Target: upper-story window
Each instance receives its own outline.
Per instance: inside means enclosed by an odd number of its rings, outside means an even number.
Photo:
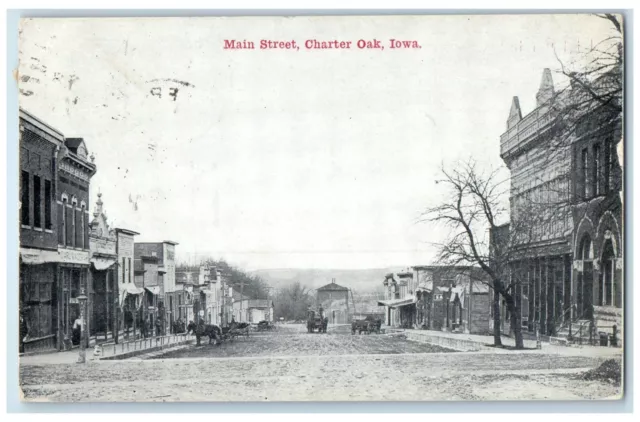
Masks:
[[[34,221],[34,225],[33,223],[34,228],[42,229],[42,218],[41,213],[42,209],[41,204],[41,178],[35,174],[33,177],[33,184],[34,190],[33,199]]]
[[[71,240],[70,244],[75,247],[79,246],[78,238],[78,234],[79,230],[78,225],[76,221],[77,217],[77,211],[78,201],[76,197],[72,197],[71,204],[72,204],[71,213],[71,223],[72,229],[71,236]]]
[[[48,230],[52,230],[52,203],[53,199],[52,194],[52,184],[50,180],[45,180],[44,185],[44,228]]]
[[[598,143],[593,146],[593,176],[592,180],[593,188],[593,192],[596,197],[604,193],[603,184],[604,186],[603,169],[602,150],[601,145]]]
[[[603,142],[598,142],[591,145],[580,150],[576,186],[578,200],[588,200],[595,197],[605,195],[615,189],[614,175],[615,175],[613,148],[611,139],[607,139]]]
[[[25,171],[21,171],[21,224],[26,226],[30,225],[30,180],[29,173]]]
[[[85,244],[85,232],[87,229],[85,223],[85,213],[86,205],[83,201],[81,204],[81,213],[80,217],[81,225],[81,242],[83,250],[88,248],[88,245]]]
[[[61,231],[62,235],[61,240],[61,245],[67,245],[68,231],[67,233],[68,225],[67,217],[68,213],[67,206],[68,202],[68,198],[66,194],[62,194],[62,205],[61,210],[62,208],[61,223],[62,221]]]

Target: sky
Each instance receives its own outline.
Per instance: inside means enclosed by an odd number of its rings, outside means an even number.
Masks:
[[[422,210],[445,199],[436,181],[441,166],[449,167],[472,156],[485,169],[500,167],[499,138],[504,131],[513,96],[518,96],[524,115],[535,108],[535,97],[544,68],[559,69],[558,59],[569,61],[579,50],[611,34],[605,20],[586,15],[384,17],[31,19],[22,21],[20,37],[20,106],[68,136],[84,138],[98,170],[91,183],[92,208],[100,191],[111,226],[139,231],[138,241],[177,240],[177,260],[195,262],[204,257],[223,258],[246,269],[279,268],[375,268],[433,263],[436,252],[432,244],[448,234],[444,229],[418,221]],[[296,41],[301,50],[224,50],[224,39]],[[307,39],[356,41],[377,39],[385,49],[305,50],[303,42]],[[416,40],[421,48],[401,50],[389,48],[389,39]],[[567,83],[554,73],[554,83]]]

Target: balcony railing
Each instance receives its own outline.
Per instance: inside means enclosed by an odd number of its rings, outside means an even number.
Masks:
[[[552,120],[552,116],[547,106],[541,106],[526,116],[515,125],[502,134],[500,139],[501,151],[501,155],[506,155],[521,146],[534,135],[537,135],[548,129]]]

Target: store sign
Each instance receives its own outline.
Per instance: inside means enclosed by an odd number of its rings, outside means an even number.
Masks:
[[[44,250],[21,248],[20,253],[23,263],[35,265],[40,264],[58,262],[58,254],[56,251]]]
[[[128,235],[120,234],[118,241],[118,254],[121,256],[133,256],[133,243],[134,245],[133,237]]]
[[[59,257],[58,262],[63,263],[78,264],[82,264],[89,265],[89,251],[83,251],[67,249],[59,249],[58,252]]]
[[[116,247],[115,241],[111,240],[103,239],[90,238],[90,248],[92,252],[116,255]]]

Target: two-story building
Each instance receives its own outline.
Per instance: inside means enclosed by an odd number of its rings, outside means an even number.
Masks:
[[[586,95],[579,86],[572,86],[556,94],[550,70],[545,68],[536,98],[536,108],[523,117],[517,96],[513,98],[506,131],[500,138],[501,156],[511,172],[510,212],[511,216],[511,231],[523,229],[523,222],[530,221],[530,227],[525,227],[526,236],[510,234],[510,239],[516,239],[512,249],[519,251],[511,264],[510,276],[517,287],[516,293],[526,300],[527,309],[523,309],[523,321],[532,332],[537,326],[542,334],[555,335],[565,330],[567,322],[590,321],[613,319],[619,321],[622,304],[622,236],[621,169],[615,151],[622,138],[620,121],[598,107],[588,110],[569,132],[560,129],[568,124],[559,120],[557,103],[568,106]]]
[[[75,320],[80,317],[80,303],[78,299],[81,293],[88,294],[89,248],[88,232],[89,228],[88,204],[90,180],[97,170],[89,156],[84,140],[80,138],[65,138],[63,134],[21,108],[20,115],[20,271],[21,334],[22,349],[26,351],[53,349],[61,350],[72,347],[72,326]]]
[[[124,228],[115,228],[116,236],[117,271],[118,295],[118,313],[117,317],[118,325],[123,332],[125,339],[129,339],[131,334],[135,333],[139,327],[136,326],[136,320],[134,317],[141,306],[144,290],[140,287],[136,286],[134,279],[134,250],[135,236],[140,233]],[[118,331],[116,331],[116,342],[118,337]]]
[[[118,329],[116,323],[119,310],[118,303],[117,262],[117,233],[108,226],[106,212],[103,207],[102,195],[98,192],[98,197],[93,214],[94,217],[89,226],[89,243],[91,256],[89,300],[90,306],[89,313],[91,330],[90,335],[95,336],[96,340],[102,339],[106,340],[113,339]]]
[[[19,301],[21,322],[20,333],[21,352],[61,348],[63,331],[60,322],[62,311],[59,307],[60,295],[60,283],[58,277],[58,232],[60,228],[58,223],[56,201],[58,197],[56,189],[57,177],[57,156],[65,142],[63,134],[29,113],[21,109],[19,113],[20,125],[20,254],[19,277],[20,294]]]
[[[153,279],[158,283],[153,285],[153,289],[145,288],[149,294],[155,296],[153,300],[155,304],[155,312],[151,315],[155,318],[159,319],[161,328],[161,334],[169,332],[175,318],[179,312],[178,303],[175,292],[176,286],[175,248],[178,243],[170,240],[166,240],[161,242],[136,242],[134,248],[134,253],[136,260],[144,256],[156,258],[157,273]],[[151,280],[150,274],[146,273],[147,279]],[[156,324],[154,319],[154,330]],[[148,282],[146,286],[151,286]]]
[[[332,282],[317,289],[316,302],[318,307],[322,306],[325,316],[329,319],[329,323],[334,324],[345,324],[351,322],[353,310],[350,305],[349,296],[350,292],[348,288],[337,284],[332,279]]]
[[[479,268],[466,266],[447,266],[429,265],[411,267],[399,272],[386,275],[383,283],[385,288],[385,300],[378,300],[378,305],[384,306],[385,324],[395,327],[456,331],[478,334],[489,333],[490,305],[488,278]]]
[[[161,290],[161,286],[158,279],[158,257],[156,256],[141,254],[135,257],[134,264],[134,282],[137,287],[143,290],[141,301],[141,305],[137,311],[135,317],[136,325],[143,329],[144,335],[148,336],[153,334],[156,329],[156,321],[158,317],[159,299]],[[134,253],[137,253],[137,244],[134,244]]]
[[[65,335],[61,340],[66,349],[72,345],[71,334],[73,323],[81,314],[79,295],[90,295],[89,274],[90,261],[89,238],[89,213],[88,209],[90,181],[96,170],[93,157],[89,157],[86,144],[83,138],[66,138],[57,156],[58,169],[56,190],[58,207],[57,217],[59,226],[58,235],[59,275],[61,281],[59,293],[59,308],[61,312],[61,317],[59,321],[60,329]],[[90,312],[85,311],[86,316],[86,327],[84,341],[88,344],[89,333],[92,329],[91,324]],[[86,308],[91,309],[92,305],[89,301]]]

